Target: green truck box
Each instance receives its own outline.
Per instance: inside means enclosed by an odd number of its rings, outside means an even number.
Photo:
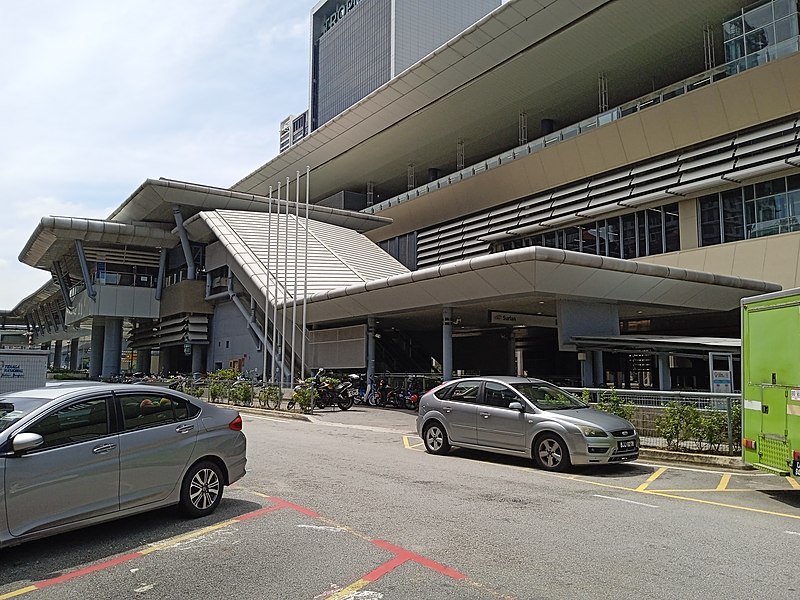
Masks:
[[[742,450],[744,462],[759,469],[785,476],[800,476],[800,288],[742,299],[741,304],[742,334]]]

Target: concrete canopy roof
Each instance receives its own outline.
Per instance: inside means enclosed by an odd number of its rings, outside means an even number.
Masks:
[[[127,245],[147,248],[167,246],[172,248],[180,239],[167,228],[158,225],[140,224],[134,225],[100,220],[71,217],[57,217],[49,216],[43,218],[29,239],[19,256],[19,260],[25,264],[39,269],[50,270],[54,262],[69,254],[74,254],[74,240],[103,245]]]
[[[661,87],[705,70],[702,25],[706,23],[716,26],[742,8],[742,0],[511,0],[295,145],[231,186],[238,191],[265,193],[266,187],[312,165],[314,199],[320,199],[342,190],[362,191],[366,181],[372,181],[383,200],[407,190],[407,164],[414,163],[418,178],[430,167],[446,173],[456,171],[458,139],[463,139],[467,164],[479,161],[519,145],[519,112],[524,109],[534,139],[542,119],[554,119],[557,128],[597,114],[597,73],[607,74],[610,107],[621,104]],[[722,56],[721,34],[717,40],[717,56]]]
[[[452,306],[465,325],[484,326],[488,323],[487,311],[493,310],[542,315],[542,320],[555,318],[554,304],[559,298],[617,304],[621,319],[690,312],[727,311],[738,308],[741,298],[780,289],[778,284],[542,247],[530,247],[446,264],[312,295],[307,300],[309,324],[361,322],[368,315],[398,318],[407,326],[413,321],[430,326],[441,322],[441,306]]]
[[[278,203],[267,196],[234,191],[227,189],[165,179],[148,179],[108,217],[109,221],[130,223],[149,222],[174,223],[173,206],[181,207],[183,218],[188,219],[202,211],[221,209],[256,212],[269,212],[271,207],[274,212]],[[309,217],[315,220],[328,222],[363,232],[391,223],[389,218],[322,206],[309,205]],[[289,197],[296,197],[295,182],[292,182]],[[286,204],[286,190],[281,191],[284,199],[279,202],[283,208]],[[305,177],[301,183],[301,196],[304,197]],[[294,208],[295,202],[289,201],[290,206]],[[304,203],[301,210],[305,210]]]

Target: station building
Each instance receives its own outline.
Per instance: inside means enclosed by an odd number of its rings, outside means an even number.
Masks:
[[[53,343],[74,361],[83,339],[95,377],[130,370],[199,371],[234,365],[288,382],[316,366],[369,372],[526,373],[563,383],[663,389],[709,389],[709,354],[738,355],[739,303],[743,297],[800,285],[800,29],[797,0],[769,0],[750,5],[739,0],[510,0],[319,126],[308,135],[227,189],[163,179],[146,181],[105,220],[44,216],[19,256],[22,262],[53,273],[53,281],[19,303],[7,317],[24,323],[33,344]],[[348,20],[382,2],[363,0],[353,4]],[[135,350],[137,365],[121,365],[122,347]]]

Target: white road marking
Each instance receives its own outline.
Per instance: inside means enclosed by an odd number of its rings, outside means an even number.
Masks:
[[[792,535],[800,535],[800,532],[797,532],[786,530],[784,533]]]
[[[296,527],[318,530],[323,531],[337,532],[346,531],[343,527],[323,526],[319,526],[313,525],[301,524]]]
[[[148,591],[154,588],[154,584],[147,584],[134,589],[134,592],[139,593],[143,593]]]
[[[254,415],[247,413],[243,413],[240,415],[244,420],[251,419],[262,420],[276,422],[280,422],[284,423],[291,419],[268,417]]]
[[[594,497],[618,501],[652,508],[658,508],[657,505],[648,504],[634,501],[621,498],[607,496],[595,494]]]

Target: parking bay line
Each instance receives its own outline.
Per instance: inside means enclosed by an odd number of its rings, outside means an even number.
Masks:
[[[800,515],[796,515],[719,502],[677,495],[661,489],[661,491],[628,487],[604,483],[582,478],[572,475],[565,475],[540,471],[532,471],[537,475],[575,481],[594,486],[623,491],[653,495],[679,500],[744,511],[785,518],[800,520]],[[531,472],[528,468],[511,465],[498,464],[498,466],[518,470],[522,470]],[[679,467],[658,467],[665,470],[674,468],[680,470],[702,471],[698,469],[683,469]]]
[[[605,499],[618,501],[636,505],[643,506],[651,508],[658,508],[658,506],[650,504],[638,502],[631,500],[615,497],[607,496],[596,494],[594,494],[594,497]]]

